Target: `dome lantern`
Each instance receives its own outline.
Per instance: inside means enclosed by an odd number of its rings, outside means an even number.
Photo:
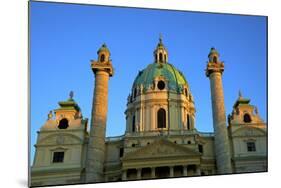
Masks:
[[[157,63],[167,63],[168,61],[168,52],[164,45],[162,41],[162,37],[160,34],[159,41],[155,50],[154,51],[154,62]]]

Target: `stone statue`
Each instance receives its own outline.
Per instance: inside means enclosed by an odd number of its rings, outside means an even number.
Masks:
[[[82,117],[82,114],[80,110],[78,113],[78,118],[81,119],[82,119],[83,115]]]
[[[240,113],[239,109],[237,107],[236,112],[236,114],[239,115]]]
[[[258,110],[256,106],[254,110],[256,115],[258,115]]]
[[[140,86],[140,94],[143,94],[143,88],[144,88],[142,83]]]
[[[53,118],[53,114],[52,111],[49,111],[48,116],[48,120],[52,119]]]
[[[136,124],[136,132],[139,132],[140,126],[139,124]]]

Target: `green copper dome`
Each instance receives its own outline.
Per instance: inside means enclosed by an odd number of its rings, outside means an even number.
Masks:
[[[133,88],[137,86],[143,85],[144,90],[146,90],[153,85],[154,81],[155,78],[160,77],[164,77],[165,80],[168,80],[168,89],[177,92],[181,92],[183,85],[188,85],[186,80],[183,74],[178,70],[171,64],[167,63],[152,63],[147,66],[144,70],[140,71],[134,82],[133,87]]]

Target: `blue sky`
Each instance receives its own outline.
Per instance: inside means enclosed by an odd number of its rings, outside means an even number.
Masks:
[[[238,89],[242,91],[243,96],[251,99],[251,103],[257,106],[261,117],[266,121],[267,111],[267,90],[266,17],[258,16],[247,16],[178,11],[126,8],[52,3],[31,2],[30,27],[30,70],[31,80],[30,84],[31,100],[31,158],[33,158],[35,141],[37,137],[37,132],[45,122],[49,111],[58,108],[58,102],[67,99],[70,91],[74,90],[74,98],[82,109],[83,116],[90,119],[91,106],[94,87],[94,76],[90,67],[90,59],[97,59],[97,49],[105,42],[110,50],[112,62],[116,73],[109,81],[109,95],[107,129],[106,136],[113,136],[122,135],[125,130],[125,118],[126,100],[138,71],[143,69],[149,64],[153,62],[153,51],[158,43],[159,33],[163,35],[163,41],[169,53],[169,62],[182,71],[188,82],[195,100],[196,114],[196,127],[199,131],[208,132],[213,132],[210,92],[210,83],[204,72],[206,67],[207,57],[211,47],[215,47],[221,55],[221,60],[225,61],[225,70],[223,77],[226,113],[231,113],[233,105],[238,96]]]

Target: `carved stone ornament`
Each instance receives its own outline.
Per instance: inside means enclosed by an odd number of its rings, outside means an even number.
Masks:
[[[51,110],[48,115],[48,120],[52,119],[53,118],[53,114]]]
[[[64,136],[59,135],[56,140],[56,143],[60,145],[63,144],[64,144],[65,140]]]

